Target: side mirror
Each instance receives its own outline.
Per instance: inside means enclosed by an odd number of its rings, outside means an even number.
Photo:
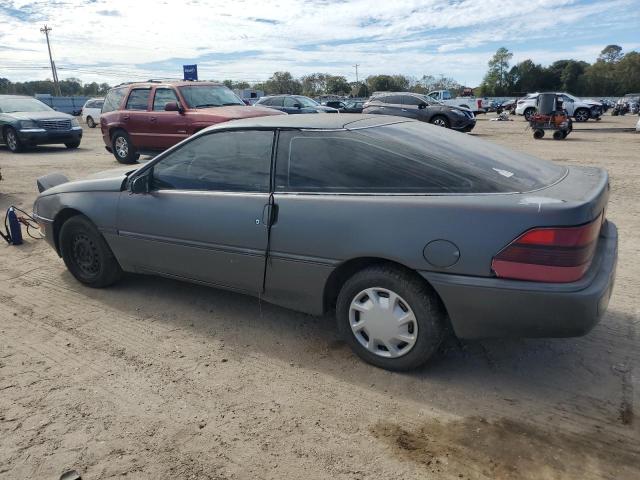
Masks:
[[[294,105],[294,109],[295,108],[301,109],[302,107],[303,106],[299,103],[295,103]]]
[[[131,182],[129,186],[129,190],[131,194],[149,193],[149,174],[145,174],[140,176],[135,177]]]
[[[184,110],[178,102],[169,102],[165,104],[165,106],[164,110],[167,111],[176,111],[182,113]]]
[[[425,109],[427,106],[427,104],[423,102],[424,103],[420,103],[418,106],[419,109]]]

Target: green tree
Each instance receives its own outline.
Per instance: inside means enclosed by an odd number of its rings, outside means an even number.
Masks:
[[[344,76],[329,75],[326,81],[325,93],[329,94],[344,95],[349,94],[351,87]]]
[[[509,75],[509,62],[514,55],[504,47],[500,47],[489,61],[488,64],[489,69],[485,76],[481,85],[482,92],[486,95],[499,96],[507,94],[510,86]]]
[[[264,83],[264,92],[270,94],[300,94],[302,91],[302,84],[292,76],[290,72],[275,72],[269,80]]]
[[[623,56],[622,51],[622,47],[615,45],[607,45],[601,52],[597,59],[607,63],[615,63],[621,60]]]

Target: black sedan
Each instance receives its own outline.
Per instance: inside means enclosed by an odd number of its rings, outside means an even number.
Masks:
[[[8,95],[0,95],[0,122],[1,140],[11,152],[17,153],[30,146],[45,144],[63,144],[69,149],[77,148],[80,144],[82,136],[82,128],[74,117],[65,113],[55,111],[42,102],[32,97]]]
[[[347,100],[343,101],[328,101],[322,104],[335,109],[342,113],[362,113],[365,101],[363,100]]]
[[[373,97],[364,104],[363,113],[370,114],[392,115],[414,119],[451,129],[466,132],[470,132],[475,126],[476,120],[472,110],[443,104],[423,95],[407,92],[395,93],[389,92],[388,94],[384,94]]]
[[[265,106],[279,110],[289,114],[302,114],[325,113],[335,113],[338,111],[334,108],[328,107],[322,105],[308,97],[300,95],[276,95],[262,97],[257,101],[255,105]]]

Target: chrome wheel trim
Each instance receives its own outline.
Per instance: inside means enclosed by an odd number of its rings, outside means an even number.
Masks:
[[[12,130],[8,130],[6,136],[6,142],[9,149],[13,151],[17,149],[17,139],[16,135]]]
[[[353,334],[358,342],[366,349],[374,355],[385,358],[397,358],[407,354],[414,347],[418,337],[418,324],[414,312],[406,301],[395,292],[381,287],[373,287],[364,290],[354,296],[349,308],[349,323]]]
[[[127,141],[124,137],[120,136],[116,138],[115,144],[115,148],[117,153],[119,157],[123,158],[127,157],[129,150]]]
[[[445,127],[446,127],[446,123],[444,119],[440,118],[436,118],[433,122],[433,124],[438,126]]]

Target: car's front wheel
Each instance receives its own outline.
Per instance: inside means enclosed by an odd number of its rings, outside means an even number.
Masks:
[[[590,117],[590,113],[588,109],[580,108],[582,109],[577,109],[574,114],[574,117],[577,122],[584,122],[588,121]]]
[[[77,149],[80,145],[80,141],[76,141],[72,142],[69,142],[65,143],[66,148],[71,149]]]
[[[90,287],[99,288],[108,286],[119,280],[122,274],[120,266],[108,245],[100,233],[91,221],[83,215],[78,215],[70,218],[61,227],[59,237],[60,253],[68,269],[77,280]]]
[[[430,123],[434,125],[439,126],[446,128],[450,128],[450,124],[448,120],[445,116],[440,115],[436,115],[431,119]]]
[[[399,268],[391,266],[373,266],[356,273],[343,286],[338,297],[336,311],[339,331],[345,340],[358,355],[367,362],[382,368],[399,371],[414,369],[424,364],[435,354],[444,337],[446,320],[444,312],[436,295],[426,283]]]
[[[94,120],[91,116],[88,116],[86,120],[87,126],[90,128],[95,128],[96,126],[96,124]]]
[[[24,149],[24,145],[20,140],[15,129],[9,126],[5,131],[4,136],[5,143],[7,147],[11,152],[16,153],[20,152]]]
[[[112,151],[118,162],[124,164],[130,164],[135,162],[139,158],[139,154],[137,154],[128,134],[123,130],[117,130],[112,137]]]

